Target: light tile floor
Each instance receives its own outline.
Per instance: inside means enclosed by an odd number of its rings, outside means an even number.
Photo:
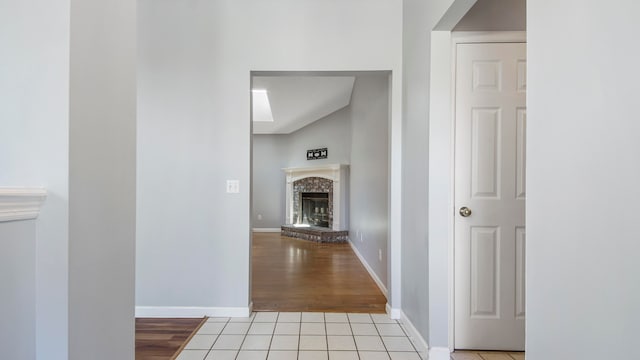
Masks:
[[[382,314],[258,312],[247,318],[209,318],[175,360],[422,360],[402,324]]]

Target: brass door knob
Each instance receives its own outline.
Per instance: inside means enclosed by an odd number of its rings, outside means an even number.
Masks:
[[[463,217],[469,217],[472,213],[472,211],[467,207],[461,207],[459,211],[460,215]]]

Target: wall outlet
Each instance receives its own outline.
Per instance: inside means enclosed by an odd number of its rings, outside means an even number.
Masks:
[[[378,253],[379,257],[379,261],[382,262],[382,251],[383,250],[379,249],[379,255]]]
[[[258,214],[257,217],[258,220],[262,220],[262,214]]]

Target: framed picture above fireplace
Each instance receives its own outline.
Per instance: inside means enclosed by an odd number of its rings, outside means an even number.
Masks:
[[[321,148],[319,149],[315,149],[307,150],[307,160],[327,159],[328,155],[328,148]]]

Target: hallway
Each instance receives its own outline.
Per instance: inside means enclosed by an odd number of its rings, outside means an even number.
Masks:
[[[284,237],[277,233],[254,233],[252,248],[252,290],[253,310],[258,311],[301,311],[385,313],[386,299],[348,244],[320,244],[308,241]]]

